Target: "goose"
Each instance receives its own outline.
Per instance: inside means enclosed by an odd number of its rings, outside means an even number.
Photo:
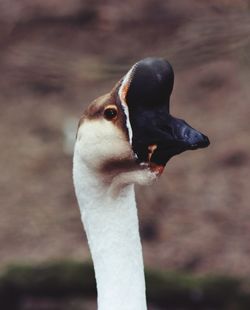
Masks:
[[[97,304],[99,310],[143,310],[147,309],[143,259],[134,189],[134,184],[146,185],[151,183],[162,174],[166,164],[174,155],[179,154],[186,150],[192,150],[209,146],[209,140],[205,135],[194,129],[183,120],[173,117],[169,112],[169,101],[174,82],[174,73],[170,63],[161,58],[147,58],[138,61],[116,85],[110,92],[96,99],[88,106],[79,122],[73,157],[73,180],[82,220],[85,230],[94,266],[97,289]]]

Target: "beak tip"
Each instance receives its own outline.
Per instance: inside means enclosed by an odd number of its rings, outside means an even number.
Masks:
[[[208,147],[210,145],[210,141],[208,137],[202,134],[203,138],[203,139],[200,143],[200,147],[203,148]]]
[[[196,131],[195,137],[191,139],[190,143],[189,141],[190,147],[191,150],[195,150],[201,148],[205,148],[209,146],[210,144],[209,138],[203,134],[201,133],[197,133]]]

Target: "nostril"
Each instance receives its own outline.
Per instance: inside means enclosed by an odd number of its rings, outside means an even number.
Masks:
[[[180,138],[186,140],[194,140],[195,138],[195,133],[188,127],[183,127],[181,131],[179,133]]]

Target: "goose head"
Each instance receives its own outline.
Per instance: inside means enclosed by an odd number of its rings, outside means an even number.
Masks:
[[[157,174],[161,174],[167,162],[174,156],[188,150],[193,150],[209,146],[209,140],[205,135],[193,128],[185,121],[172,116],[169,110],[170,96],[172,92],[174,81],[174,73],[172,67],[166,60],[157,58],[146,58],[136,63],[108,94],[98,98],[89,105],[79,123],[77,138],[80,155],[88,166],[98,171],[111,173],[111,171],[124,170],[133,168],[148,169]]]

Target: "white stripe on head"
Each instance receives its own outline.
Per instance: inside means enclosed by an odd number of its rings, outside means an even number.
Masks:
[[[129,137],[129,141],[132,146],[132,138],[133,134],[131,125],[129,119],[129,113],[128,106],[126,102],[126,96],[129,86],[133,72],[137,64],[136,62],[136,64],[132,66],[132,67],[125,76],[121,85],[118,93],[120,98],[122,107],[126,116],[126,124],[128,131]]]

